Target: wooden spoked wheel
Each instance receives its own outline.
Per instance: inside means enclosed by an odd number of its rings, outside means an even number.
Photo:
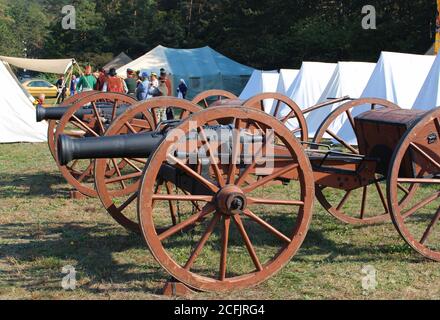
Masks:
[[[211,106],[211,104],[219,101],[233,99],[237,99],[237,96],[227,91],[223,90],[210,90],[203,92],[196,96],[192,101],[192,103],[196,104],[204,108],[207,108]]]
[[[306,235],[311,220],[314,192],[313,175],[309,161],[301,145],[282,123],[260,111],[241,107],[210,108],[195,114],[177,128],[170,132],[167,138],[150,158],[142,180],[138,204],[140,221],[143,235],[153,255],[162,267],[174,278],[193,288],[204,291],[225,291],[241,289],[259,284],[272,276],[291,260],[300,247]],[[219,141],[216,129],[210,123],[232,123],[235,129],[232,137],[227,135]],[[256,148],[255,157],[244,161],[243,152],[246,147],[243,139],[262,141]],[[176,186],[172,193],[157,191],[157,184],[167,178]],[[173,226],[168,213],[168,202],[173,201],[178,209],[178,223]],[[266,191],[265,187],[272,181],[283,177],[286,184]],[[261,179],[247,183],[247,176],[260,175]],[[224,142],[228,147],[229,153],[217,152]],[[272,149],[284,151],[281,157],[274,158]],[[258,150],[266,151],[267,157],[263,158]],[[248,127],[259,128],[261,131],[247,130]]]
[[[328,212],[341,221],[350,224],[365,225],[378,223],[386,221],[390,219],[389,211],[386,199],[386,177],[377,173],[375,182],[370,185],[357,189],[346,191],[328,187],[317,185],[315,189],[317,199]],[[365,98],[348,102],[335,109],[322,123],[315,136],[313,142],[328,144],[333,148],[345,153],[359,155],[357,135],[356,134],[354,117],[366,111],[383,108],[396,109],[400,108],[396,105],[386,100],[370,98]],[[407,193],[399,200],[403,203],[408,201],[413,189],[409,189]],[[345,124],[342,128],[340,124]]]
[[[438,225],[440,218],[440,107],[430,112],[411,129],[402,139],[393,156],[390,166],[388,180],[388,200],[393,222],[403,239],[415,250],[424,256],[435,261],[440,261],[440,230]],[[398,202],[402,192],[402,186],[407,190],[415,185],[419,186],[411,201],[402,205]]]
[[[290,129],[291,133],[301,141],[308,141],[308,130],[306,121],[299,106],[291,99],[279,93],[264,93],[255,96],[243,103],[243,107],[254,108],[266,112],[280,121]]]
[[[96,189],[103,205],[111,216],[121,225],[128,230],[134,232],[140,232],[136,207],[140,178],[142,175],[147,158],[141,159],[126,158],[122,159],[95,159],[95,179]],[[176,120],[180,121],[191,114],[200,111],[201,108],[185,100],[166,97],[168,98],[156,98],[141,102],[133,106],[122,115],[115,120],[106,132],[105,136],[111,136],[123,134],[135,134],[150,131],[156,129],[156,125],[152,115],[155,109],[162,108],[171,108]],[[173,217],[177,216],[174,204],[169,202],[169,210]],[[118,171],[116,176],[108,177],[109,167]],[[123,161],[128,164],[121,170],[118,169]],[[164,190],[170,190],[170,184],[163,184]]]
[[[48,123],[48,143],[49,149],[55,161],[58,161],[56,160],[55,147],[55,131],[57,126],[59,122],[58,120],[49,120]],[[85,97],[96,94],[98,92],[96,91],[89,91],[85,92],[82,92],[75,95],[67,98],[63,103],[63,106],[69,106],[80,100]]]
[[[138,101],[126,95],[115,93],[96,93],[96,94],[85,97],[72,105],[60,121],[55,132],[55,144],[61,134],[69,136],[76,139],[80,139],[86,137],[99,137],[104,135],[108,127],[115,118],[119,108],[125,106],[132,105]],[[84,195],[91,197],[96,197],[97,193],[95,189],[93,175],[94,163],[94,159],[88,160],[75,160],[65,166],[60,165],[58,161],[56,162],[62,174],[69,184]],[[90,107],[90,113],[81,119],[75,114],[85,106]],[[103,117],[98,107],[104,104],[108,105],[108,117]],[[116,170],[111,170],[108,175],[117,174]]]

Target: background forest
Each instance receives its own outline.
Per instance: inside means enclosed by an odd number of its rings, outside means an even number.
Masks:
[[[349,60],[376,61],[381,50],[417,53],[424,53],[434,41],[436,0],[391,1],[387,0],[349,0],[341,1],[319,0],[293,0],[289,1],[271,0],[261,1],[249,0],[43,0],[0,0],[0,54],[38,58],[73,57],[84,63],[89,62],[99,67],[123,50],[134,59],[160,44],[177,48],[190,48],[208,45],[220,52],[242,63],[261,69],[298,68],[302,60],[328,61]],[[77,30],[66,30],[61,29],[61,8],[67,4],[75,5],[77,17]],[[367,4],[375,6],[377,11],[377,30],[362,30],[362,7]]]

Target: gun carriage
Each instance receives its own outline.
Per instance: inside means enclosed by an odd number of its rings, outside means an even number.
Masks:
[[[426,257],[440,262],[440,251],[433,230],[440,217],[438,186],[440,182],[440,109],[424,112],[402,110],[392,103],[378,99],[360,99],[347,102],[334,110],[323,122],[310,143],[303,111],[288,98],[272,94],[266,94],[243,102],[234,99],[219,102],[204,111],[193,103],[171,98],[159,98],[134,105],[112,122],[104,137],[59,137],[57,150],[60,166],[82,159],[96,158],[94,174],[97,192],[106,208],[119,223],[131,230],[140,231],[155,259],[174,278],[192,288],[209,291],[234,290],[258,284],[277,272],[296,254],[306,235],[312,216],[314,194],[332,215],[347,223],[368,224],[383,221],[390,216],[399,233],[410,246]],[[181,108],[174,119],[160,122],[154,121],[150,128],[141,132],[129,129],[140,113],[154,114],[153,109],[174,106]],[[350,140],[342,133],[334,133],[333,123],[346,118],[347,128],[355,133]],[[368,211],[368,203],[372,198],[381,203],[383,211]],[[360,200],[360,209],[345,208],[346,202]],[[243,262],[240,268],[231,269],[228,261],[237,259]],[[288,188],[288,195],[277,195],[276,188]],[[127,159],[143,166],[126,165],[119,171],[120,163],[129,163]],[[114,178],[107,173],[112,170],[117,173]],[[261,111],[271,105],[269,114]],[[360,193],[359,199],[352,196],[356,192]],[[242,250],[237,248],[237,243],[242,243]]]

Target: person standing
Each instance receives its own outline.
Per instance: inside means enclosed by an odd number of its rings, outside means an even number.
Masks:
[[[65,100],[66,96],[66,91],[67,89],[65,81],[64,75],[60,75],[59,79],[57,80],[56,84],[58,95],[57,104],[59,104],[63,102]]]
[[[165,69],[163,67],[160,71],[160,79],[161,81],[164,80],[168,91],[167,96],[171,96],[173,95],[172,86],[170,79],[169,79]]]
[[[127,93],[128,91],[125,81],[121,78],[117,76],[116,70],[115,68],[111,68],[102,89],[103,92],[123,93]]]
[[[136,92],[136,96],[137,100],[142,101],[146,100],[148,97],[149,88],[150,84],[149,76],[147,72],[141,72],[139,76],[139,80],[140,80],[137,86]]]
[[[95,76],[97,79],[97,81],[95,89],[98,91],[103,91],[104,85],[106,83],[107,79],[107,74],[105,70],[105,69],[102,68],[99,72],[97,76]]]
[[[79,81],[77,85],[77,91],[80,92],[90,91],[94,90],[95,86],[96,86],[97,80],[93,74],[92,73],[92,68],[90,65],[86,67],[84,75],[80,77]]]
[[[184,80],[185,79],[180,79],[180,83],[177,90],[178,94],[178,98],[185,99],[186,99],[187,94],[188,90],[188,88]]]
[[[135,78],[135,74],[133,70],[131,69],[127,69],[127,78],[125,79],[125,83],[128,90],[128,94],[133,96],[136,95],[137,84],[137,80]]]
[[[77,80],[76,75],[72,75],[72,78],[70,82],[70,96],[74,96],[76,94],[77,86]]]
[[[153,72],[152,71],[150,78],[149,91],[148,89],[149,98],[154,97],[160,96],[161,94],[159,90],[159,85],[160,85],[157,74]]]

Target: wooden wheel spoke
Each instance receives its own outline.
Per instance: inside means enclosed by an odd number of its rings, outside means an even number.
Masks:
[[[336,134],[332,131],[329,129],[327,129],[326,132],[327,133],[344,146],[348,149],[355,154],[359,154],[359,152],[353,147],[343,139]]]
[[[200,221],[215,210],[214,206],[210,204],[208,204],[199,212],[197,214],[193,215],[184,221],[170,228],[162,233],[158,236],[160,241],[164,241],[165,240],[186,228]]]
[[[105,180],[106,184],[119,183],[120,181],[131,180],[129,179],[134,179],[138,178],[142,176],[142,172],[138,172],[136,173],[125,175],[119,176],[114,178],[108,179]]]
[[[385,210],[386,213],[389,213],[388,205],[384,194],[380,184],[379,182],[375,182],[375,185],[380,198],[383,206]]]
[[[262,271],[263,270],[263,266],[261,264],[254,248],[245,229],[242,221],[239,215],[234,215],[233,218],[245,243],[246,247],[253,262],[255,266],[258,271]]]
[[[278,100],[275,108],[273,116],[276,118],[277,118],[278,112],[279,112],[282,101],[280,100]]]
[[[97,133],[75,115],[72,115],[72,118],[76,121],[74,122],[70,122],[74,125],[80,129],[84,130],[88,132],[96,137],[100,137],[101,136]],[[79,123],[79,127],[78,125]]]
[[[340,202],[337,207],[337,210],[340,211],[343,207],[352,193],[352,190],[347,191],[346,193]]]
[[[410,143],[410,146],[414,149],[420,154],[427,160],[435,166],[436,166],[439,171],[440,169],[440,163],[439,163],[434,159],[430,156],[428,154],[415,144],[414,143]]]
[[[440,192],[437,192],[421,201],[405,212],[404,211],[403,217],[406,218],[410,216],[417,211],[422,208],[428,205],[439,198],[440,198]]]
[[[273,138],[274,132],[272,131],[271,130],[268,136],[265,140],[265,142],[254,154],[259,155],[258,158],[254,159],[253,163],[247,166],[245,170],[237,180],[235,183],[237,186],[241,186],[244,182],[245,183],[247,178],[252,171],[256,166],[258,161],[259,162],[260,161],[267,148],[266,149],[267,142],[272,140]]]
[[[348,118],[349,122],[351,126],[354,131],[355,132],[356,132],[355,129],[355,122],[351,113],[350,109],[349,108],[346,112],[346,114]]]
[[[425,244],[428,239],[429,236],[432,232],[435,226],[439,220],[440,218],[440,209],[439,207],[436,213],[425,231],[420,241],[421,244]]]
[[[91,162],[84,172],[82,174],[77,180],[80,182],[82,182],[86,177],[90,175],[93,169],[93,164],[94,166],[93,162]]]
[[[286,236],[271,225],[256,215],[251,211],[247,208],[244,212],[244,214],[250,218],[275,236],[288,244],[292,243],[291,242],[291,239]]]
[[[402,191],[407,195],[411,194],[410,193],[410,191],[401,184],[399,182],[397,185],[398,189],[400,189]]]
[[[213,202],[214,198],[213,196],[195,195],[178,195],[170,194],[164,195],[160,194],[156,194],[152,196],[155,201],[177,201],[190,202],[199,201],[206,202],[208,203]]]
[[[215,152],[213,150],[211,145],[208,140],[205,132],[203,128],[200,128],[200,133],[201,137],[205,143],[206,147],[207,145],[211,165],[214,169],[214,172],[221,188],[225,186],[225,181],[218,165],[217,161],[214,157]]]
[[[302,201],[285,200],[267,199],[256,198],[252,197],[248,197],[247,199],[248,205],[264,204],[271,205],[279,205],[298,206],[304,206],[304,202]]]
[[[173,225],[176,225],[177,223],[177,218],[178,212],[177,207],[173,201],[171,200],[169,200],[169,205],[171,217]],[[167,192],[168,195],[172,195],[172,185],[170,182],[166,182],[165,184]]]
[[[289,120],[294,116],[295,116],[295,112],[292,110],[291,112],[282,119],[280,120],[282,123],[286,123]]]
[[[103,133],[105,132],[105,128],[103,124],[98,110],[96,106],[96,103],[94,102],[92,102],[92,106],[95,116],[98,121],[99,126],[101,131],[101,133]]]
[[[363,189],[362,203],[361,206],[360,218],[361,220],[364,219],[366,207],[367,201],[368,190],[368,186],[365,186]]]
[[[123,158],[123,160],[127,162],[127,164],[131,166],[133,168],[138,172],[142,173],[143,171],[131,161],[127,158]]]
[[[122,212],[124,210],[138,197],[138,192],[137,192],[133,194],[118,208],[118,211]]]
[[[221,217],[221,215],[217,214],[215,214],[210,223],[207,229],[201,238],[184,267],[184,269],[188,270],[192,269],[191,268],[194,264],[198,256],[199,256],[214,230]]]
[[[234,183],[237,171],[237,164],[239,164],[239,160],[241,148],[240,139],[240,133],[241,119],[236,118],[235,121],[235,132],[233,133],[232,150],[232,155],[231,162],[229,166],[228,179],[228,184],[232,184]]]
[[[261,186],[266,184],[275,179],[286,173],[295,169],[299,167],[299,164],[295,163],[291,163],[293,164],[287,166],[284,168],[280,169],[272,174],[267,176],[248,186],[243,189],[244,192],[249,193],[253,191]]]
[[[183,162],[177,158],[170,154],[168,154],[168,158],[170,162],[172,162],[176,163],[178,167],[184,171],[189,175],[197,180],[202,183],[215,193],[219,192],[219,188],[215,185],[193,170],[189,167]]]
[[[221,254],[220,259],[220,269],[219,280],[221,281],[225,280],[226,276],[227,266],[227,253],[229,241],[229,237],[230,225],[231,220],[229,216],[225,216],[224,219],[222,238]]]
[[[115,170],[118,176],[118,177],[122,177],[122,175],[118,165],[115,159],[112,159],[112,162]],[[121,180],[119,181],[123,189],[125,189],[126,188],[126,184],[125,184],[124,180]]]
[[[138,133],[137,132],[132,125],[128,122],[127,121],[124,125],[134,134]]]
[[[399,178],[397,181],[401,183],[422,184],[440,184],[440,179],[430,178]]]

